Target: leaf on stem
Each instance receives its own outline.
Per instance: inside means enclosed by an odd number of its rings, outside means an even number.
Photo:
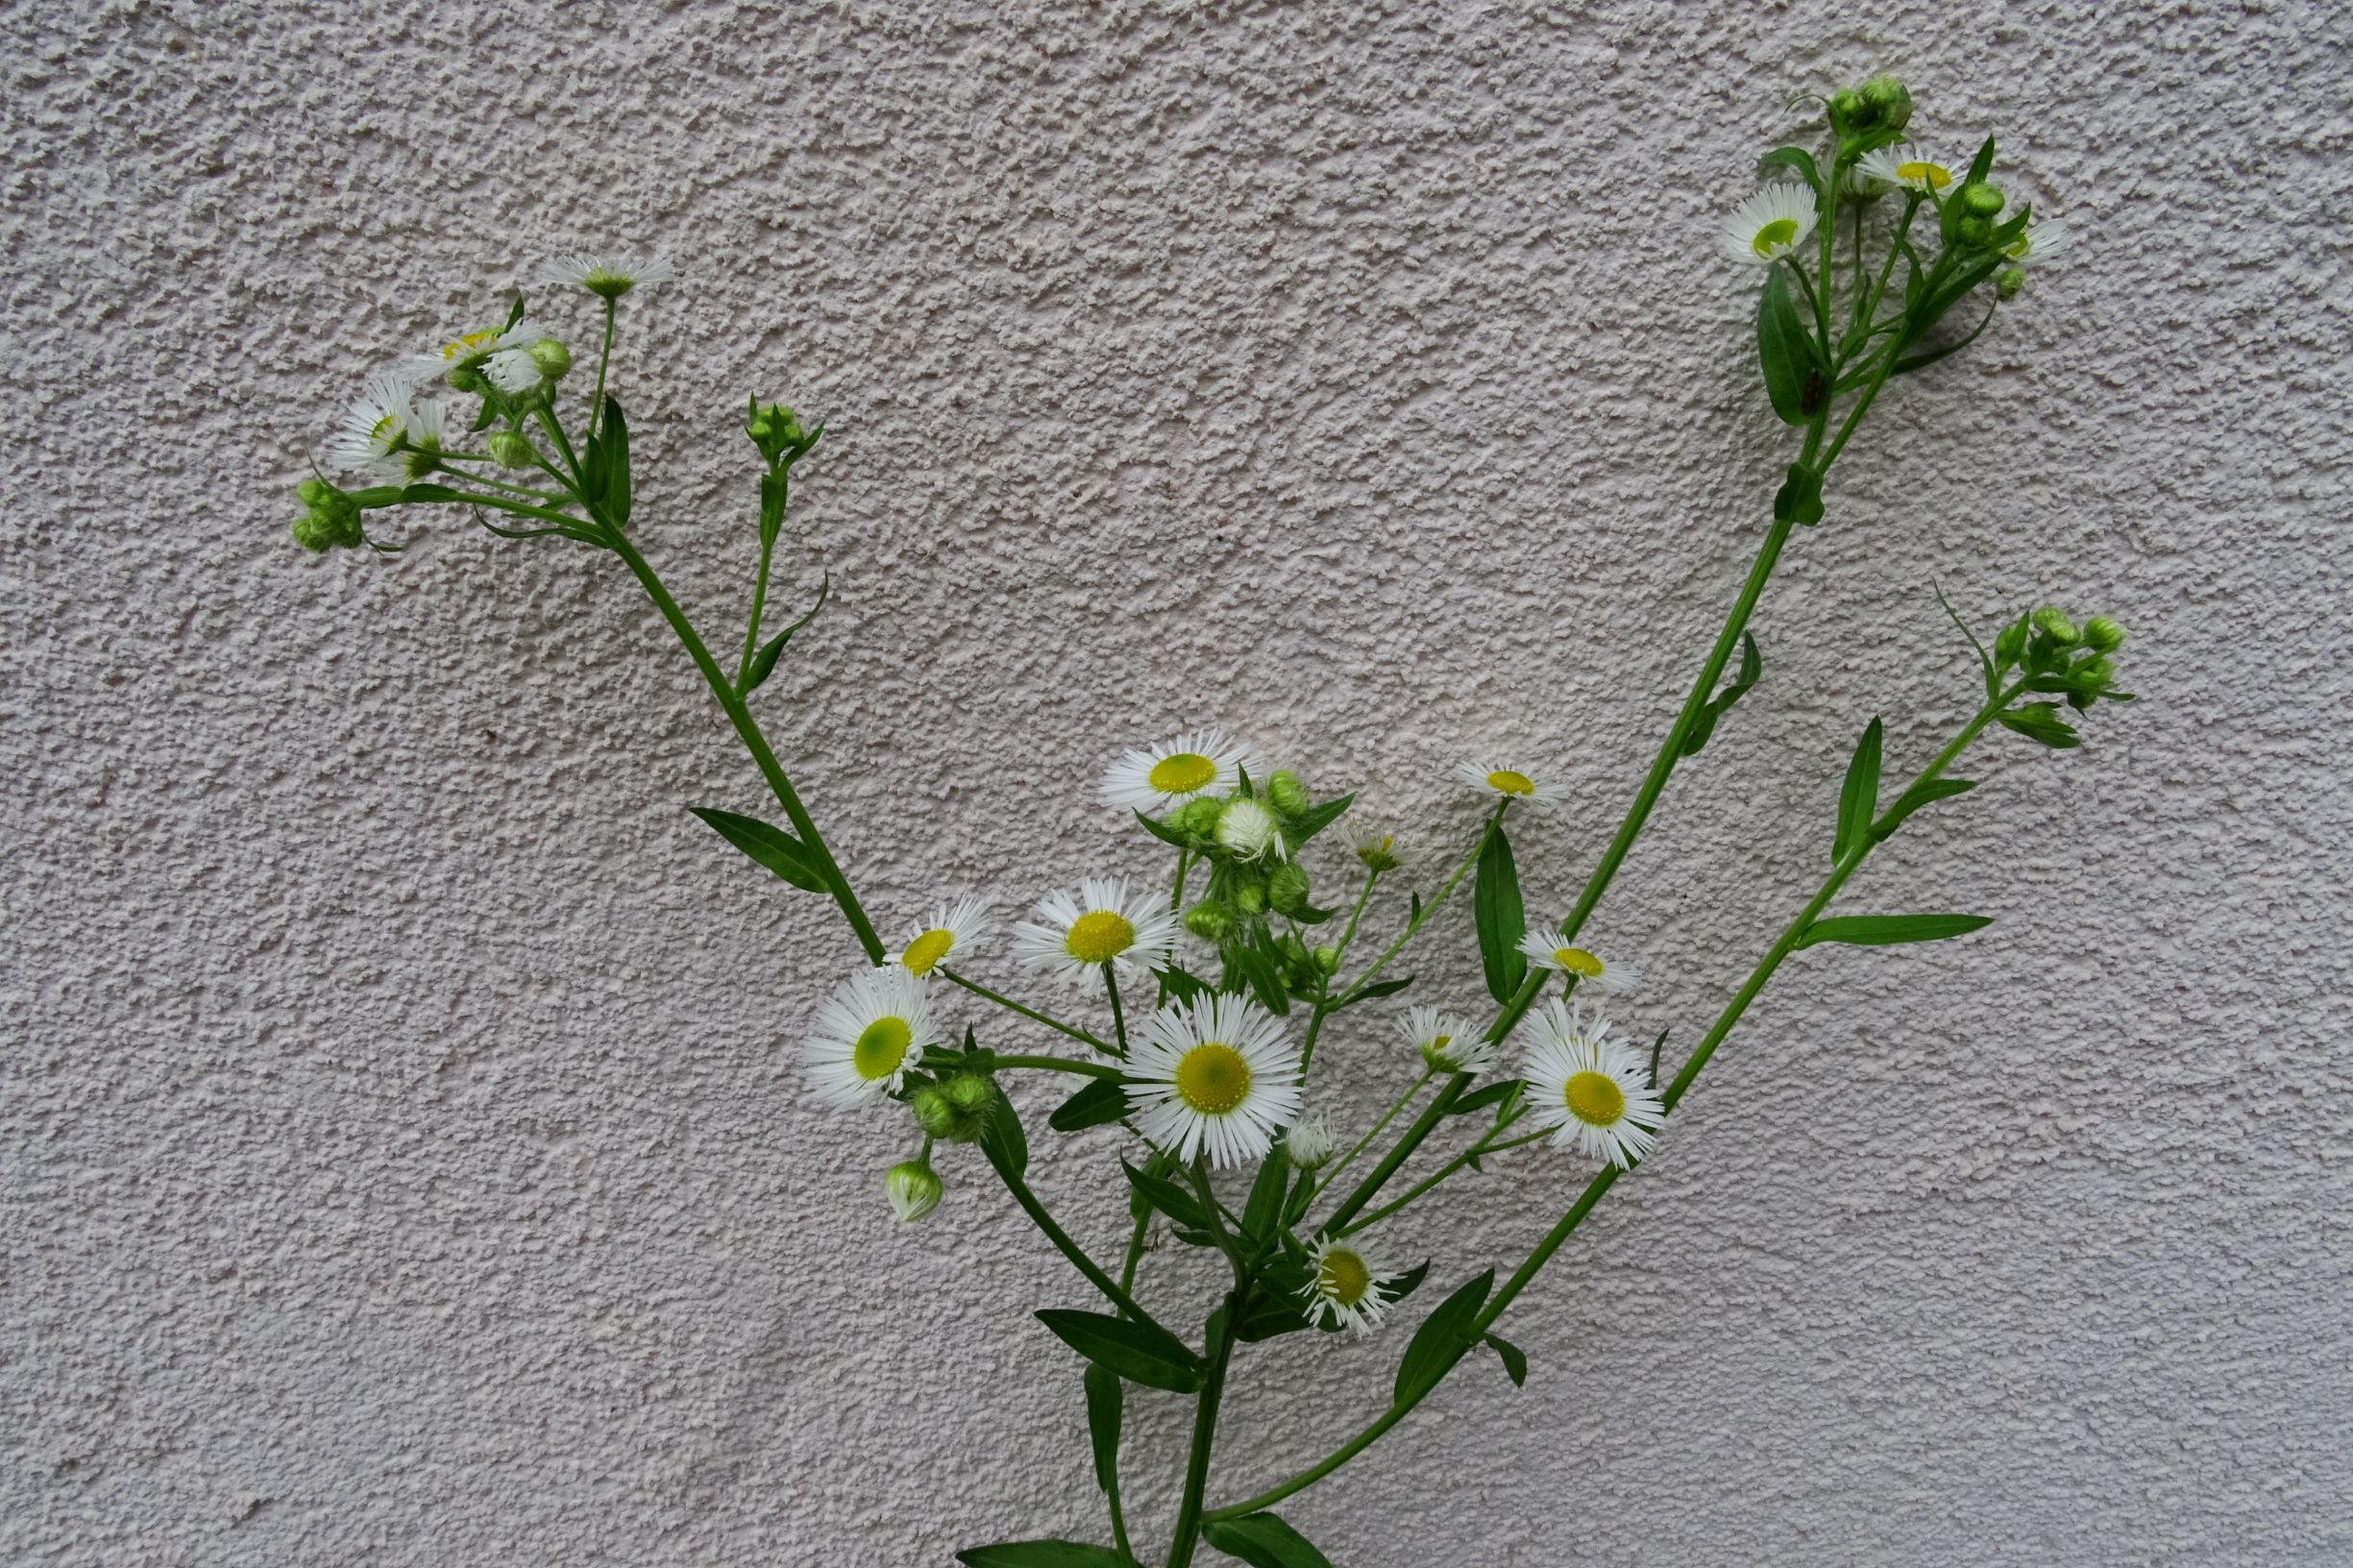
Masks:
[[[1158,1209],[1179,1227],[1198,1231],[1208,1231],[1209,1221],[1194,1196],[1173,1182],[1140,1170],[1122,1161],[1122,1167],[1133,1189],[1150,1208]]]
[[[1128,1114],[1128,1096],[1119,1081],[1106,1078],[1093,1078],[1049,1114],[1048,1124],[1053,1131],[1068,1134],[1119,1121]]]
[[[1083,1378],[1095,1473],[1099,1487],[1108,1495],[1115,1491],[1118,1448],[1123,1410],[1123,1386],[1119,1378],[1104,1366],[1090,1361]]]
[[[1801,463],[1793,462],[1788,467],[1785,482],[1777,492],[1774,503],[1774,514],[1777,520],[1810,527],[1819,524],[1825,514],[1821,495],[1823,475]]]
[[[1799,174],[1813,190],[1818,198],[1822,191],[1822,179],[1814,159],[1806,149],[1794,146],[1777,147],[1759,159],[1760,171],[1778,167],[1786,167]]]
[[[1365,1001],[1392,995],[1405,990],[1414,982],[1411,976],[1381,981],[1367,985],[1331,1005],[1327,1011],[1334,1013]]]
[[[1870,946],[1891,945],[1943,940],[1969,934],[1992,923],[1992,918],[1959,914],[1924,914],[1921,915],[1845,917],[1821,919],[1811,923],[1793,945],[1798,951],[1825,942]]]
[[[1499,821],[1490,826],[1479,854],[1474,894],[1475,919],[1487,987],[1498,1003],[1507,1002],[1525,979],[1527,960],[1517,947],[1526,931],[1524,906],[1510,846]]]
[[[1261,1512],[1238,1519],[1207,1521],[1202,1533],[1212,1547],[1255,1568],[1334,1568],[1329,1558],[1274,1513]]]
[[[1354,797],[1352,794],[1317,805],[1303,814],[1296,824],[1285,831],[1285,839],[1294,849],[1310,841],[1343,815],[1353,803]]]
[[[1457,1115],[1469,1114],[1509,1101],[1524,1086],[1522,1080],[1511,1079],[1493,1082],[1458,1098],[1448,1109],[1447,1114]]]
[[[1493,1286],[1493,1268],[1458,1288],[1426,1318],[1409,1345],[1397,1374],[1393,1395],[1398,1404],[1408,1404],[1435,1384],[1472,1345],[1475,1320]]]
[[[1528,1373],[1528,1360],[1524,1352],[1499,1335],[1490,1333],[1484,1335],[1484,1342],[1497,1353],[1502,1360],[1507,1375],[1516,1387],[1525,1385]]]
[[[1851,848],[1865,844],[1875,809],[1882,753],[1882,724],[1875,716],[1859,739],[1842,786],[1834,839],[1833,863],[1844,861]]]
[[[1949,777],[1924,781],[1910,788],[1896,801],[1884,818],[1874,829],[1875,839],[1883,840],[1894,832],[1908,816],[1924,806],[1938,800],[1966,793],[1976,787],[1975,781]]]
[[[1000,1087],[992,1080],[993,1098],[978,1139],[984,1153],[999,1170],[1017,1180],[1025,1175],[1028,1154],[1026,1136],[1018,1115]]]
[[[1790,293],[1786,268],[1777,265],[1770,269],[1760,299],[1757,326],[1759,355],[1769,398],[1776,414],[1787,425],[1802,426],[1820,408],[1825,382],[1816,347],[1800,319]]]
[[[2038,702],[1998,714],[1997,718],[2004,726],[2052,748],[2066,749],[2080,747],[2079,735],[2060,715],[2057,703]]]
[[[1158,1327],[1109,1315],[1066,1310],[1045,1310],[1035,1312],[1037,1319],[1080,1355],[1132,1383],[1180,1393],[1194,1393],[1202,1384],[1205,1370],[1199,1358],[1172,1335]]]
[[[1733,679],[1700,710],[1682,743],[1680,754],[1685,757],[1696,756],[1712,736],[1712,731],[1723,715],[1756,684],[1761,675],[1761,656],[1752,634],[1743,631],[1741,661]]]
[[[958,1552],[956,1560],[969,1568],[1126,1568],[1126,1561],[1110,1548],[1052,1539],[977,1547]]]
[[[752,818],[713,808],[690,807],[691,811],[750,859],[797,888],[821,894],[830,891],[815,858],[800,842],[783,830]]]
[[[781,630],[760,649],[754,658],[739,696],[748,695],[760,686],[769,678],[787,644],[793,635],[811,622],[823,606],[829,594],[829,570],[821,577],[820,594],[808,611],[801,617]]]
[[[1263,1241],[1277,1222],[1288,1191],[1289,1163],[1285,1145],[1279,1142],[1272,1146],[1262,1161],[1246,1200],[1241,1221],[1244,1236],[1253,1242]]]
[[[603,418],[595,433],[589,438],[581,466],[581,488],[585,501],[614,528],[626,527],[632,501],[628,431],[619,403],[608,394],[604,403]]]

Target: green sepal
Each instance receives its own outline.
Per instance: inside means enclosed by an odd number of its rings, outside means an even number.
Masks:
[[[1865,843],[1875,809],[1882,753],[1882,724],[1875,716],[1859,739],[1842,785],[1833,846],[1833,864],[1843,861],[1851,848]]]
[[[1128,1114],[1128,1097],[1119,1081],[1104,1078],[1093,1078],[1049,1114],[1048,1124],[1053,1131],[1066,1134],[1118,1122]]]
[[[1524,1352],[1499,1335],[1490,1333],[1484,1335],[1484,1342],[1500,1356],[1508,1377],[1516,1387],[1525,1386],[1528,1371],[1528,1361]]]
[[[1103,1314],[1066,1310],[1042,1310],[1033,1315],[1053,1334],[1091,1361],[1140,1385],[1188,1394],[1200,1388],[1205,1372],[1200,1359],[1174,1335],[1155,1326]]]
[[[1261,1512],[1230,1520],[1210,1520],[1203,1526],[1203,1536],[1214,1549],[1257,1568],[1334,1568],[1329,1558],[1274,1513]]]
[[[1825,942],[1872,947],[1943,940],[1968,934],[1993,923],[1990,917],[1955,914],[1925,914],[1922,915],[1845,917],[1821,919],[1811,923],[1793,945],[1798,951]]]
[[[1101,1365],[1090,1361],[1083,1376],[1090,1433],[1095,1473],[1099,1488],[1108,1495],[1116,1489],[1117,1456],[1123,1411],[1123,1385],[1117,1375]]]
[[[957,1553],[957,1561],[968,1568],[1129,1568],[1128,1561],[1110,1548],[1052,1539],[999,1544],[968,1549]]]
[[[692,807],[688,808],[744,854],[792,885],[810,892],[824,893],[830,890],[817,860],[800,842],[783,830],[753,818],[714,808]]]
[[[757,651],[738,696],[748,695],[768,680],[791,637],[810,623],[822,608],[829,594],[830,583],[829,571],[821,576],[820,595],[806,613],[777,633]]]
[[[1825,514],[1821,497],[1823,475],[1801,463],[1793,462],[1788,467],[1785,481],[1777,492],[1774,502],[1774,514],[1777,520],[1810,527],[1819,524]]]
[[[1498,1003],[1508,1002],[1526,977],[1527,960],[1517,947],[1526,931],[1524,906],[1508,841],[1499,821],[1491,825],[1479,852],[1474,894],[1475,919],[1486,985]]]
[[[1785,424],[1802,426],[1820,408],[1826,386],[1817,348],[1800,319],[1791,297],[1786,269],[1777,264],[1770,269],[1758,303],[1757,336],[1760,361],[1772,408]]]
[[[1397,1374],[1393,1394],[1398,1404],[1406,1404],[1437,1383],[1472,1345],[1474,1322],[1493,1286],[1493,1268],[1458,1288],[1426,1318],[1409,1345]]]

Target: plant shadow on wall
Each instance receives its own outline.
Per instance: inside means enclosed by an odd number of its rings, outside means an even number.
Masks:
[[[371,380],[327,454],[360,489],[308,478],[294,534],[307,548],[398,549],[369,533],[372,516],[408,506],[465,505],[500,535],[583,545],[617,555],[674,630],[772,793],[785,823],[696,806],[720,838],[790,886],[838,905],[865,958],[803,1032],[801,1069],[824,1099],[920,1146],[884,1176],[888,1203],[908,1223],[935,1212],[950,1150],[995,1187],[1072,1265],[1068,1296],[1034,1314],[1042,1330],[1077,1354],[1105,1541],[1025,1540],[962,1552],[973,1568],[1185,1568],[1203,1543],[1262,1568],[1312,1568],[1328,1559],[1272,1509],[1381,1439],[1466,1361],[1531,1375],[1500,1321],[1615,1183],[1644,1161],[1709,1060],[1786,959],[1814,946],[1875,947],[1958,938],[1988,923],[1972,914],[1832,912],[1875,849],[1924,810],[1974,788],[1952,770],[1988,731],[2075,747],[2074,717],[2112,699],[2120,626],[2044,607],[2007,620],[1985,641],[1944,605],[1979,670],[1983,701],[1909,777],[1884,778],[1880,721],[1863,726],[1824,835],[1828,870],[1669,1075],[1667,1032],[1630,1038],[1600,1009],[1638,1006],[1640,979],[1584,932],[1678,767],[1697,757],[1764,672],[1749,621],[1790,540],[1825,520],[1824,481],[1885,388],[1968,346],[2069,238],[1993,184],[1994,139],[1958,166],[1908,142],[1912,100],[1885,76],[1821,101],[1827,149],[1777,148],[1760,159],[1766,182],[1721,225],[1724,252],[1760,278],[1756,350],[1773,411],[1798,434],[1752,570],[1601,859],[1567,912],[1530,927],[1510,847],[1517,816],[1560,804],[1543,769],[1517,757],[1466,759],[1458,776],[1488,804],[1470,841],[1432,856],[1213,728],[1123,754],[1100,792],[1164,857],[1166,885],[1102,877],[1046,896],[1007,933],[979,897],[947,897],[892,949],[754,717],[753,699],[826,594],[790,620],[771,612],[768,587],[795,475],[821,434],[783,405],[750,402],[745,429],[759,457],[756,562],[742,639],[715,650],[671,594],[634,538],[628,421],[606,388],[620,305],[633,290],[668,281],[666,263],[634,257],[568,258],[541,276],[601,302],[600,342],[585,416],[561,412],[574,354],[516,303],[502,325],[468,333]],[[1220,1412],[1253,1364],[1290,1335],[1380,1331],[1434,1296],[1395,1355],[1367,1346],[1359,1364],[1392,1387],[1388,1409],[1322,1459],[1284,1479],[1214,1451]],[[1508,1273],[1464,1258],[1399,1259],[1383,1246],[1382,1226],[1413,1205],[1475,1200],[1489,1164],[1551,1158],[1592,1167],[1582,1190]],[[1101,1175],[1129,1199],[1124,1246],[1100,1256],[1058,1223],[1027,1180],[1040,1142],[1117,1126],[1125,1154]],[[1165,1553],[1142,1551],[1122,1504],[1120,1435],[1131,1400],[1186,1400],[1192,1437]],[[1364,1129],[1336,1129],[1302,1107],[1326,1035],[1385,1031],[1421,1064],[1411,1087]],[[1412,995],[1407,950],[1464,901],[1492,1006],[1474,1016]],[[1142,1265],[1159,1237],[1214,1258],[1227,1284],[1214,1300],[1187,1304],[1151,1289]],[[1009,1072],[1077,1080],[1042,1129],[1024,1128],[1000,1086]],[[1402,928],[1376,953],[1358,938],[1376,907]]]

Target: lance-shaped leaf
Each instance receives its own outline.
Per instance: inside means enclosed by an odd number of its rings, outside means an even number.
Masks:
[[[1492,1287],[1495,1272],[1491,1269],[1462,1286],[1433,1311],[1410,1341],[1397,1374],[1394,1390],[1397,1403],[1407,1403],[1438,1382],[1474,1342],[1474,1323]]]
[[[1996,716],[2004,726],[2050,747],[2064,749],[2079,747],[2081,743],[2077,732],[2060,716],[2057,703],[2039,702],[2000,713]]]
[[[795,886],[813,892],[828,892],[827,883],[815,858],[800,842],[788,833],[759,820],[714,808],[689,807],[691,811],[749,858]]]
[[[1288,1189],[1289,1163],[1286,1146],[1278,1141],[1264,1157],[1246,1200],[1242,1217],[1242,1231],[1253,1242],[1264,1239],[1277,1222]]]
[[[1048,1121],[1049,1127],[1058,1132],[1072,1133],[1119,1121],[1128,1114],[1128,1099],[1124,1088],[1115,1079],[1094,1078],[1051,1112]]]
[[[1213,1520],[1204,1525],[1203,1535],[1214,1549],[1248,1564],[1253,1568],[1334,1568],[1329,1558],[1284,1521],[1272,1513],[1262,1512],[1232,1520]]]
[[[596,434],[589,439],[581,465],[582,491],[591,507],[597,510],[602,519],[617,528],[627,526],[632,500],[628,429],[619,403],[608,394],[603,408],[603,418]]]
[[[1902,916],[1874,916],[1830,918],[1814,921],[1793,945],[1800,950],[1824,943],[1875,946],[1936,941],[1965,935],[1992,923],[1992,918],[1959,914],[1922,914]]]
[[[1687,757],[1697,755],[1712,736],[1713,729],[1726,712],[1756,684],[1761,675],[1761,657],[1753,634],[1743,632],[1740,663],[1732,679],[1698,712],[1681,745],[1681,755]]]
[[[1049,1539],[978,1547],[958,1552],[956,1560],[969,1568],[1126,1568],[1126,1560],[1111,1548]]]
[[[1484,1337],[1484,1342],[1497,1353],[1502,1360],[1508,1377],[1515,1386],[1525,1386],[1528,1371],[1528,1362],[1525,1353],[1512,1343],[1490,1332]]]
[[[1119,1378],[1102,1365],[1090,1362],[1083,1377],[1095,1473],[1099,1487],[1108,1495],[1116,1489],[1117,1457],[1123,1410],[1123,1385]]]
[[[1155,1326],[1102,1314],[1066,1310],[1044,1310],[1035,1314],[1039,1321],[1083,1357],[1132,1383],[1180,1393],[1195,1392],[1203,1382],[1204,1369],[1199,1358],[1175,1336]]]
[[[1525,979],[1527,960],[1517,947],[1526,931],[1524,906],[1510,846],[1499,821],[1490,827],[1479,854],[1474,894],[1474,913],[1486,984],[1498,1003],[1507,1002]]]
[[[1173,1182],[1140,1170],[1122,1161],[1122,1167],[1132,1188],[1151,1208],[1159,1210],[1177,1225],[1186,1229],[1206,1231],[1210,1221],[1192,1194]]]
[[[1865,843],[1875,809],[1882,752],[1882,724],[1875,716],[1859,739],[1842,786],[1833,848],[1833,863],[1843,861],[1851,849]]]
[[[981,1129],[979,1142],[986,1157],[1010,1181],[1017,1181],[1024,1176],[1028,1158],[1026,1135],[1018,1116],[1001,1089],[992,1081],[992,1101]]]
[[[1915,785],[1900,796],[1874,830],[1875,837],[1883,840],[1894,832],[1910,814],[1932,802],[1969,792],[1975,787],[1975,781],[1949,777],[1929,780]]]
[[[1294,849],[1310,841],[1343,815],[1353,803],[1354,794],[1313,806],[1302,816],[1294,825],[1285,830],[1285,840]]]
[[[820,595],[806,613],[777,633],[759,649],[748,671],[741,695],[747,695],[760,686],[770,677],[782,652],[794,634],[810,623],[824,605],[829,592],[829,571],[821,576]]]
[[[1777,415],[1789,425],[1803,425],[1819,407],[1825,383],[1813,341],[1799,318],[1790,291],[1786,269],[1777,264],[1770,268],[1760,300],[1757,327],[1759,355],[1769,398]]]
[[[1759,159],[1759,170],[1764,171],[1778,167],[1786,167],[1798,173],[1819,197],[1822,189],[1822,179],[1814,159],[1806,149],[1794,146],[1781,146],[1768,153]]]

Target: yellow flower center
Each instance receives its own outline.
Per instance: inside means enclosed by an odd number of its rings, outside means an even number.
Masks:
[[[1082,964],[1102,964],[1128,950],[1135,941],[1135,929],[1124,916],[1115,911],[1094,911],[1083,915],[1071,924],[1066,935],[1065,945],[1070,956]]]
[[[1904,183],[1940,190],[1951,184],[1952,176],[1947,167],[1924,161],[1911,161],[1899,164],[1896,170],[1898,178]]]
[[[1534,783],[1528,775],[1512,770],[1497,770],[1486,774],[1486,781],[1490,788],[1504,795],[1525,796],[1532,795]]]
[[[896,1017],[884,1017],[868,1025],[855,1041],[852,1052],[853,1066],[862,1079],[870,1082],[886,1079],[898,1070],[906,1056],[912,1041],[912,1032],[906,1020]]]
[[[1190,1109],[1203,1115],[1221,1115],[1231,1113],[1246,1098],[1252,1080],[1251,1070],[1241,1054],[1231,1045],[1220,1041],[1204,1041],[1193,1046],[1180,1059],[1174,1074],[1174,1086],[1181,1100]]]
[[[1596,1127],[1607,1127],[1615,1124],[1622,1116],[1625,1107],[1625,1093],[1613,1079],[1601,1072],[1588,1069],[1573,1074],[1564,1086],[1563,1098],[1565,1106],[1578,1120]]]
[[[1772,256],[1777,250],[1793,247],[1797,236],[1798,223],[1794,218],[1779,218],[1767,223],[1759,229],[1752,242],[1754,253],[1761,257]]]
[[[925,975],[947,955],[953,944],[953,933],[945,928],[933,928],[923,932],[908,943],[901,956],[902,966],[913,974]]]
[[[452,361],[469,358],[483,351],[485,347],[501,335],[500,329],[486,329],[465,334],[443,347],[440,352],[441,357]]]
[[[1369,1269],[1361,1257],[1350,1251],[1335,1249],[1328,1252],[1318,1268],[1317,1290],[1339,1307],[1352,1308],[1363,1301],[1371,1286]]]
[[[1604,965],[1595,955],[1583,949],[1575,947],[1556,948],[1553,955],[1556,962],[1564,971],[1585,979],[1599,978],[1604,972]]]
[[[1163,795],[1179,795],[1198,792],[1213,783],[1217,769],[1212,758],[1196,753],[1181,752],[1164,757],[1152,766],[1146,778],[1150,788]]]

